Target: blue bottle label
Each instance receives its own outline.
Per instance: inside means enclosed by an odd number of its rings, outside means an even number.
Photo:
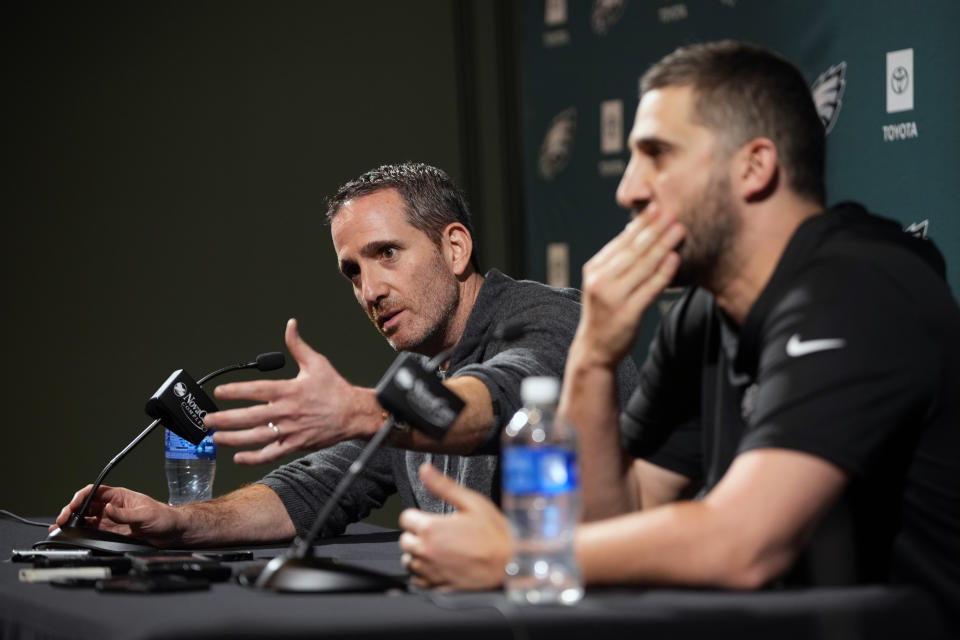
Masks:
[[[554,495],[568,492],[576,489],[578,485],[575,454],[568,449],[550,446],[536,447],[514,445],[506,447],[503,453],[503,491],[516,495],[535,494]]]
[[[209,433],[197,446],[177,435],[169,430],[165,430],[165,440],[166,458],[171,459],[182,459],[191,460],[195,459],[216,460],[216,448],[212,438],[212,432]]]

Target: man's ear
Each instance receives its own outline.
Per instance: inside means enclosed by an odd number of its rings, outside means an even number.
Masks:
[[[454,222],[447,225],[443,230],[441,240],[444,255],[451,267],[454,274],[460,276],[464,274],[469,266],[473,248],[472,237],[464,225],[458,222]]]
[[[735,190],[744,201],[752,202],[765,199],[774,193],[782,176],[779,164],[779,155],[775,144],[768,138],[760,137],[752,140],[741,147],[737,153],[734,165]]]

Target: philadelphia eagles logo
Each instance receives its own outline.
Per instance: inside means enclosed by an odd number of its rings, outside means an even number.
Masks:
[[[915,222],[904,228],[905,233],[909,234],[919,239],[925,239],[928,237],[929,219],[925,219],[919,222]]]
[[[606,34],[611,27],[619,20],[626,6],[626,0],[595,0],[591,17],[591,25],[594,32],[600,35]]]
[[[565,168],[572,152],[574,134],[576,127],[576,108],[570,107],[561,112],[553,118],[540,148],[538,166],[540,175],[547,180],[551,180],[561,171]]]
[[[845,84],[845,75],[846,65],[845,61],[832,66],[819,76],[813,84],[811,90],[812,95],[818,114],[825,129],[825,133],[829,134],[836,122],[841,107]]]

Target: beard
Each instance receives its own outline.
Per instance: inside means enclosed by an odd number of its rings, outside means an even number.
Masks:
[[[721,263],[729,257],[735,239],[741,230],[742,222],[730,193],[729,177],[722,170],[714,170],[701,195],[676,216],[686,227],[686,235],[677,250],[681,260],[670,286],[707,286],[718,276]]]
[[[423,273],[415,274],[414,280],[418,285],[402,300],[388,300],[381,302],[386,309],[403,308],[413,316],[404,320],[407,326],[392,335],[383,335],[395,351],[410,351],[430,356],[442,350],[450,328],[451,322],[460,303],[460,290],[457,278],[449,269],[438,250]]]

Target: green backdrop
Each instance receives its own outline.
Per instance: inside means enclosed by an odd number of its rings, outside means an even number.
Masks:
[[[614,203],[614,192],[629,155],[624,145],[638,101],[638,79],[648,66],[681,44],[732,37],[773,48],[794,62],[821,96],[822,114],[828,120],[828,203],[856,199],[878,213],[909,224],[922,223],[947,257],[949,282],[960,293],[960,181],[956,177],[960,164],[960,40],[955,36],[960,22],[960,3],[953,0],[844,0],[690,0],[683,2],[636,0],[530,0],[526,5],[523,110],[527,269],[534,279],[562,278],[565,251],[571,284],[579,285],[581,265],[623,227],[627,217]],[[659,314],[649,313],[635,355],[640,359]],[[548,244],[562,245],[548,255]]]

